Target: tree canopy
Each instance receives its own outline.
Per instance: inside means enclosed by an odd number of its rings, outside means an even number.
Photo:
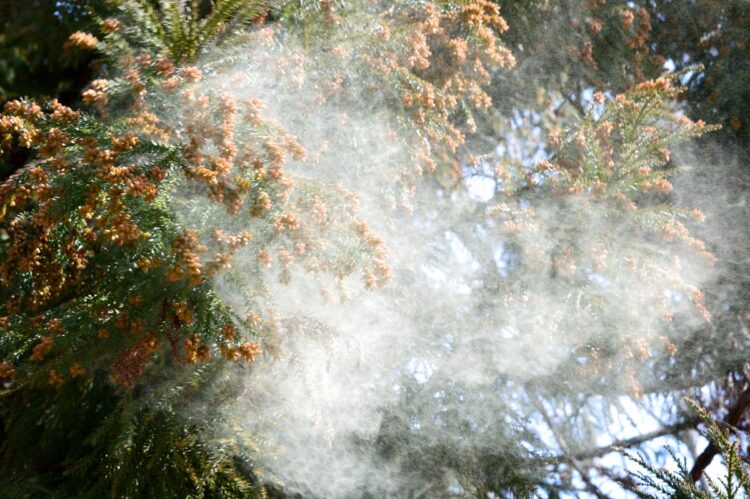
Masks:
[[[504,0],[213,0],[89,0],[46,2],[0,2],[0,478],[7,497],[663,497],[737,497],[750,494],[747,466],[748,350],[748,154],[750,4],[742,0]]]

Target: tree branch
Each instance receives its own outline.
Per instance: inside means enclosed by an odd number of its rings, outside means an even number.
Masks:
[[[552,432],[559,445],[563,452],[570,454],[568,451],[569,448],[565,437],[558,429],[554,422],[546,410],[541,400],[534,396],[535,404],[540,412],[548,427]],[[607,499],[607,496],[602,493],[596,485],[592,482],[585,469],[580,466],[577,459],[571,456],[567,461],[574,470],[577,471],[587,490],[599,499]]]
[[[565,99],[576,111],[579,115],[580,117],[584,117],[586,115],[586,111],[585,110],[581,104],[566,93],[563,93]]]
[[[696,459],[690,473],[690,477],[693,482],[698,481],[701,477],[706,468],[712,461],[714,456],[719,453],[720,449],[714,442],[710,442],[704,450]],[[750,388],[747,388],[740,396],[733,407],[730,410],[724,421],[729,426],[736,427],[745,411],[750,405]]]
[[[616,451],[620,448],[628,448],[635,447],[649,441],[660,437],[674,434],[695,427],[701,420],[697,417],[693,417],[674,424],[665,426],[660,429],[634,437],[615,441],[608,445],[596,448],[586,450],[569,455],[559,455],[547,460],[548,464],[555,462],[566,462],[571,460],[580,461],[601,457],[612,452]]]

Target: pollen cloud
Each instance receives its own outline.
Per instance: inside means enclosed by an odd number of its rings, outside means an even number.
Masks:
[[[312,48],[289,32],[257,31],[249,44],[206,54],[194,91],[209,89],[229,102],[246,103],[242,120],[273,130],[277,145],[264,144],[267,156],[285,157],[283,198],[298,209],[295,219],[280,215],[273,224],[235,217],[207,204],[187,210],[188,184],[176,187],[175,213],[185,226],[194,228],[206,245],[219,244],[211,234],[246,227],[250,234],[230,263],[216,269],[212,285],[221,298],[258,330],[263,353],[237,382],[242,384],[241,395],[226,413],[232,430],[258,442],[253,454],[262,477],[288,491],[314,497],[467,494],[458,467],[478,466],[477,453],[521,453],[533,458],[532,439],[522,425],[541,416],[535,396],[542,388],[563,394],[599,385],[604,373],[612,378],[604,392],[637,396],[650,379],[644,370],[651,360],[671,355],[678,330],[700,328],[710,320],[699,287],[717,276],[709,257],[691,247],[685,226],[700,220],[661,220],[659,213],[630,216],[636,204],[626,196],[603,198],[597,185],[574,180],[563,196],[544,195],[566,180],[565,157],[594,147],[611,155],[602,168],[613,169],[618,150],[605,148],[613,127],[600,120],[593,129],[582,128],[557,144],[560,151],[522,171],[505,168],[500,157],[461,154],[463,178],[432,171],[428,141],[402,133],[392,96],[352,69],[367,55],[335,44]],[[648,196],[665,195],[667,180],[642,169],[627,174],[643,176]],[[293,235],[312,219],[323,223],[325,240]],[[462,458],[462,464],[430,462],[438,449]],[[258,195],[258,210],[273,210],[280,199]],[[608,111],[599,103],[598,115],[634,105],[624,97]],[[466,47],[454,42],[452,57],[464,60]],[[355,255],[364,247],[368,256],[363,264]],[[492,193],[483,192],[483,182],[491,182]],[[283,245],[276,238],[292,233]],[[328,261],[311,255],[328,254]]]

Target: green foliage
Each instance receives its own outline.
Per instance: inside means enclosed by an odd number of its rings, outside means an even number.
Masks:
[[[28,389],[5,396],[5,401],[27,409],[14,411],[11,419],[5,421],[6,433],[0,452],[6,464],[2,467],[3,482],[14,488],[3,489],[13,497],[175,497],[264,497],[264,489],[250,471],[241,447],[231,442],[222,445],[208,444],[207,434],[215,428],[215,414],[207,418],[206,409],[218,401],[205,399],[207,392],[228,396],[227,387],[219,388],[215,383],[226,384],[226,373],[218,363],[178,376],[151,376],[151,386],[141,386],[131,391],[113,392],[105,381],[103,372],[79,384],[71,384],[58,390]],[[206,391],[207,385],[216,388],[215,392]],[[24,452],[29,447],[36,449],[33,453]],[[162,372],[168,372],[168,366],[161,366]]]
[[[711,444],[717,446],[725,466],[723,475],[716,480],[704,474],[701,480],[705,482],[707,489],[691,478],[691,473],[684,458],[676,455],[672,449],[667,449],[677,469],[673,470],[663,467],[654,467],[643,455],[626,452],[626,456],[644,471],[631,471],[631,476],[636,480],[640,488],[639,496],[646,498],[674,497],[679,499],[702,498],[732,499],[750,496],[750,476],[748,472],[748,464],[744,461],[737,438],[733,438],[733,434],[742,432],[734,427],[729,427],[714,420],[706,410],[692,404],[702,420],[704,427],[700,432]]]
[[[194,59],[207,44],[217,44],[226,39],[238,28],[249,21],[263,18],[270,8],[270,3],[265,0],[220,0],[209,2],[202,0],[193,0],[181,2],[176,0],[112,0],[112,4],[123,14],[126,26],[122,34],[127,40],[129,46],[140,47],[148,52],[166,55],[176,63]]]

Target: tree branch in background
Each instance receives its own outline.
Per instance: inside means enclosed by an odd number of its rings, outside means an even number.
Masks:
[[[572,460],[579,461],[602,457],[608,454],[622,449],[635,447],[659,437],[674,435],[678,433],[695,427],[701,420],[700,418],[692,417],[671,425],[665,426],[657,430],[630,438],[615,441],[608,445],[583,451],[576,453],[572,456],[562,455],[549,459],[549,462],[563,462]]]

